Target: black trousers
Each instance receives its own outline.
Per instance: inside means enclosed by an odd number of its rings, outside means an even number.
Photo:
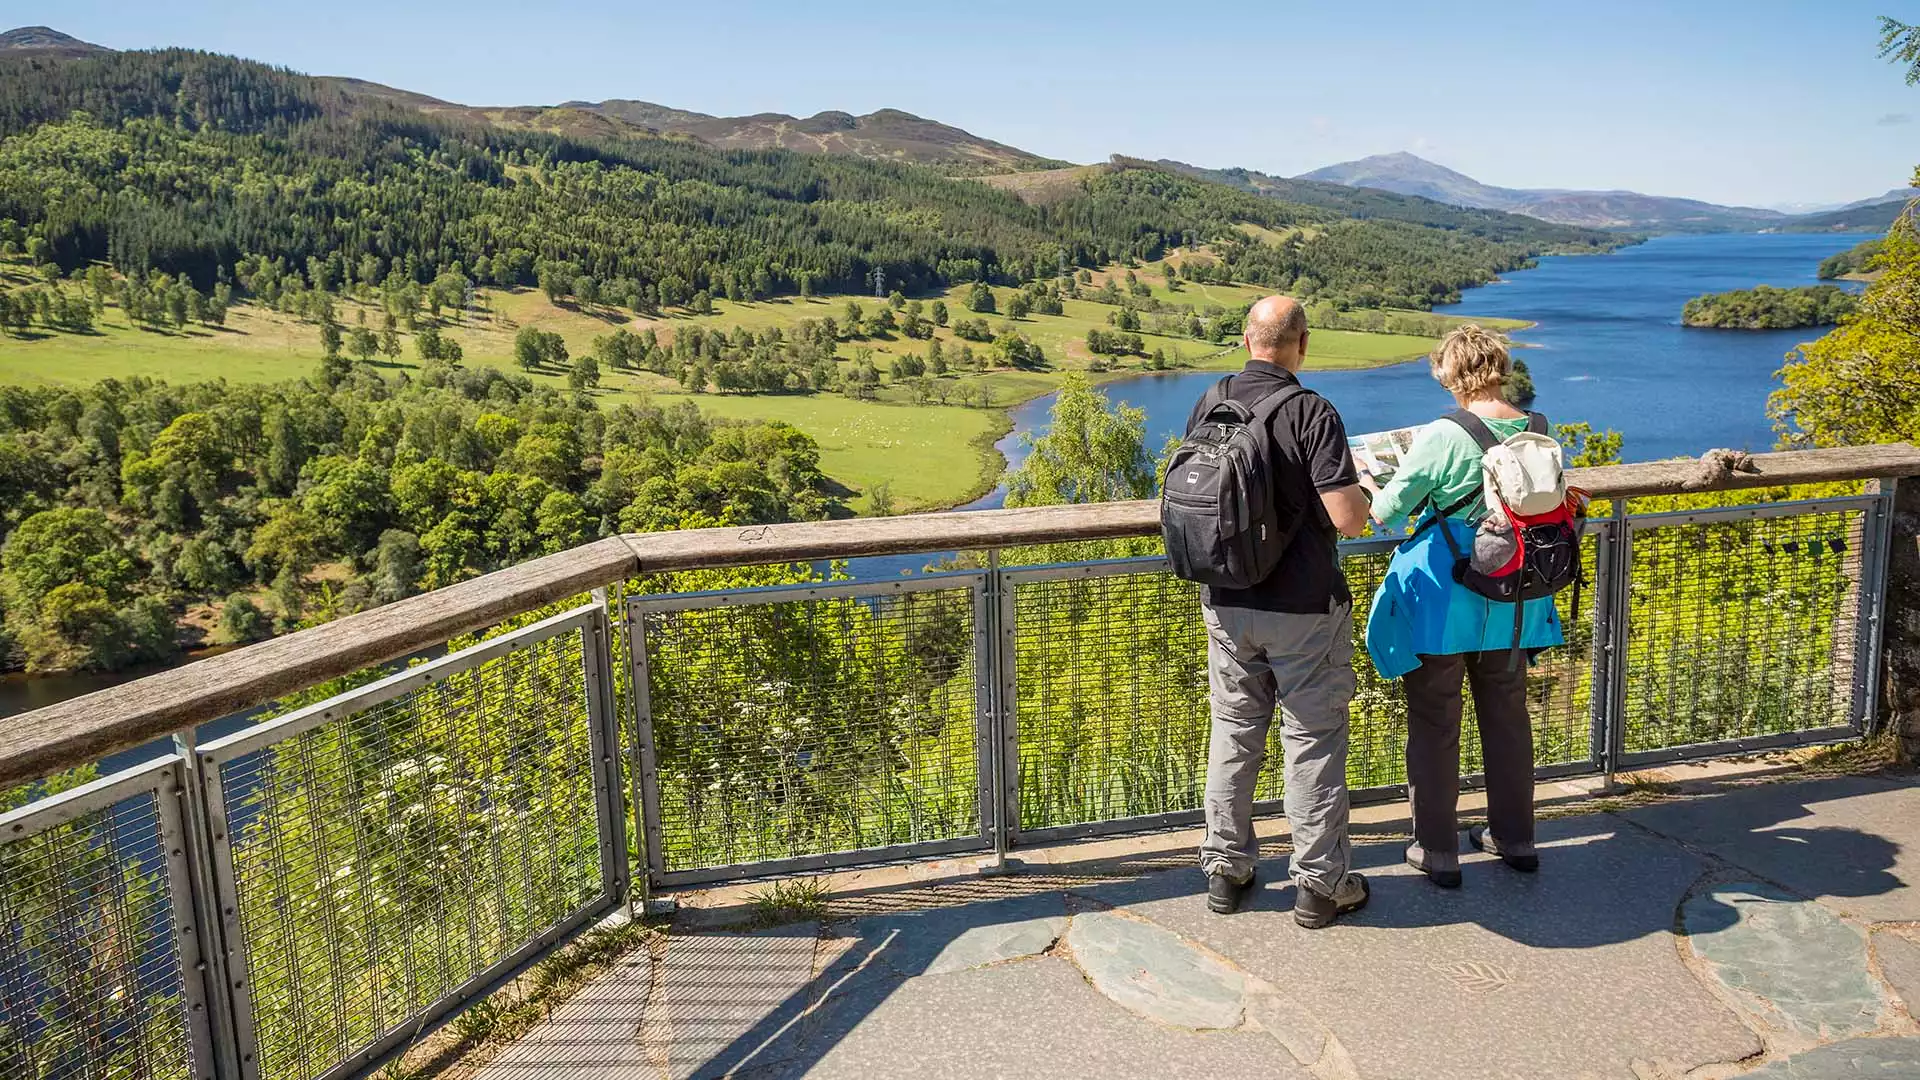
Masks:
[[[1490,832],[1500,849],[1518,854],[1531,853],[1534,840],[1533,746],[1526,694],[1526,665],[1511,666],[1511,654],[1505,649],[1478,653],[1420,656],[1421,665],[1403,678],[1409,713],[1406,762],[1415,839],[1426,852],[1450,853],[1459,851],[1457,805],[1460,786],[1460,744],[1463,708],[1463,679],[1471,688],[1482,746]]]

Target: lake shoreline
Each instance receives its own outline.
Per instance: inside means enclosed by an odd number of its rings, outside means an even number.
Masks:
[[[986,487],[971,489],[963,499],[915,508],[910,514],[940,513],[964,509],[982,500],[1003,484],[1012,466],[998,445],[1010,435],[1022,433],[1012,415],[1015,410],[1058,394],[1059,387],[1039,390],[1006,403],[989,407],[1001,417],[1000,433],[989,439],[975,439],[976,444],[986,442],[982,457],[982,476],[992,476]],[[1160,371],[1126,370],[1099,372],[1082,372],[1094,388],[1103,390],[1114,386],[1173,376],[1217,371],[1224,374],[1238,369],[1238,365],[1221,365],[1208,362],[1241,351],[1240,345],[1232,345],[1200,358],[1200,363]],[[1387,370],[1427,359],[1428,353],[1416,353],[1408,356],[1327,367],[1315,367],[1310,351],[1306,372],[1347,372]],[[1536,321],[1505,316],[1482,316],[1479,318],[1499,318],[1514,324],[1500,329],[1503,334],[1511,335],[1537,328]],[[1515,341],[1510,343],[1513,349],[1538,349],[1540,345]],[[1503,277],[1469,289],[1476,289],[1495,284],[1509,284]],[[1473,323],[1474,317],[1448,316]]]

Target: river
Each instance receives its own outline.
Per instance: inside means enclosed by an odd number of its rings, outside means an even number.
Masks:
[[[1513,335],[1536,381],[1536,408],[1560,422],[1584,421],[1623,433],[1627,458],[1637,460],[1696,454],[1716,446],[1765,451],[1776,440],[1764,408],[1785,354],[1817,331],[1741,331],[1685,328],[1678,319],[1685,301],[1699,294],[1761,285],[1813,285],[1818,262],[1865,239],[1861,234],[1723,234],[1661,237],[1608,255],[1547,257],[1536,268],[1468,293],[1460,303],[1436,310],[1448,315],[1521,318],[1537,325]],[[1310,357],[1304,380],[1338,406],[1351,432],[1425,423],[1451,405],[1419,361],[1368,370],[1314,372]],[[1145,409],[1148,447],[1156,449],[1181,430],[1192,404],[1219,372],[1152,373],[1105,384],[1110,397]],[[84,674],[0,678],[0,718],[135,677]],[[997,444],[1012,469],[1025,457],[1024,436],[1043,432],[1054,400],[1051,394],[1011,409],[1012,431]],[[921,570],[929,556],[854,559],[849,570],[859,578],[889,577]],[[962,509],[996,508],[1004,502],[1004,485]]]

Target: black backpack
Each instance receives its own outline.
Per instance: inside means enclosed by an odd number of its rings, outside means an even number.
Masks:
[[[1162,484],[1161,515],[1163,537],[1172,572],[1182,579],[1229,589],[1246,589],[1266,579],[1276,567],[1300,527],[1300,515],[1276,505],[1276,481],[1280,470],[1268,432],[1269,420],[1286,401],[1307,391],[1297,383],[1274,390],[1249,403],[1231,399],[1231,375],[1208,391],[1201,417],[1172,455]]]

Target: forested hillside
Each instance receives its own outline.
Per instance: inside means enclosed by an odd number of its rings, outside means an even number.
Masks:
[[[642,308],[687,303],[699,292],[743,298],[789,293],[869,290],[875,275],[908,292],[980,277],[1009,283],[1124,258],[1157,259],[1169,245],[1213,239],[1242,222],[1273,228],[1336,223],[1337,210],[1285,202],[1147,168],[1112,169],[1089,177],[1072,199],[1043,207],[926,169],[860,159],[767,152],[723,152],[681,141],[639,136],[585,139],[486,124],[461,115],[429,116],[334,83],[227,57],[171,50],[64,57],[21,54],[0,62],[0,218],[13,218],[41,243],[36,253],[70,272],[93,260],[187,276],[204,290],[247,254],[283,259],[315,285],[398,271],[424,283],[456,263],[481,284],[590,283],[597,294]],[[1445,299],[1558,243],[1600,242],[1590,237],[1494,239],[1415,227],[1370,243],[1310,236],[1285,260],[1242,249],[1242,279],[1303,290],[1299,279],[1330,293],[1371,269],[1363,252],[1390,246],[1405,280],[1394,292],[1414,307]]]

